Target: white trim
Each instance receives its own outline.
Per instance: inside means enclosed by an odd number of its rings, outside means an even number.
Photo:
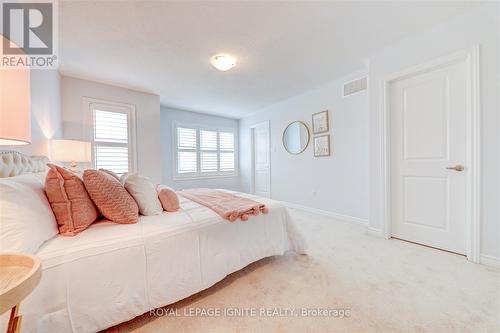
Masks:
[[[280,201],[283,205],[289,208],[302,210],[307,212],[325,216],[329,217],[346,222],[368,226],[368,219],[360,218],[348,215],[333,212],[319,209],[307,206],[305,206],[288,202]]]
[[[481,167],[480,163],[481,159],[481,121],[480,116],[481,112],[480,97],[480,49],[478,44],[470,51],[467,71],[470,81],[471,99],[469,102],[470,111],[468,113],[470,125],[466,128],[471,139],[468,142],[468,152],[467,161],[470,171],[467,180],[467,187],[471,190],[468,191],[470,196],[467,201],[468,206],[467,210],[469,215],[467,221],[470,234],[467,238],[467,258],[474,262],[480,262],[480,247],[481,237],[480,233],[481,223]]]
[[[489,255],[481,254],[479,263],[488,266],[493,267],[500,268],[500,258],[498,257],[493,256]]]
[[[386,238],[384,234],[383,230],[371,227],[372,226],[368,226],[366,230],[366,233],[369,235],[374,237],[381,238],[385,239]]]
[[[467,89],[469,93],[467,100],[467,159],[466,164],[469,171],[467,175],[467,230],[466,253],[468,260],[478,263],[480,259],[480,155],[480,113],[479,60],[479,44],[471,48],[407,69],[389,76],[383,81],[383,105],[379,125],[381,130],[380,143],[380,171],[380,176],[382,181],[381,192],[380,191],[383,226],[382,231],[385,238],[391,238],[391,216],[390,151],[389,109],[388,105],[389,91],[389,84],[394,81],[454,62],[465,60],[467,67]]]
[[[136,106],[133,104],[124,103],[89,97],[83,97],[82,100],[83,128],[83,132],[86,137],[83,139],[90,141],[92,146],[92,166],[95,167],[94,155],[93,150],[94,152],[93,117],[93,106],[98,105],[102,105],[106,108],[116,108],[118,112],[126,112],[129,116],[130,123],[128,127],[129,141],[128,145],[129,149],[129,172],[137,172],[137,168],[138,164],[137,159],[137,147],[136,140],[137,142]]]
[[[271,151],[271,124],[269,119],[265,121],[261,122],[249,126],[251,133],[251,193],[255,194],[255,135],[255,128],[262,126],[267,126],[268,130],[268,148],[269,170],[269,177],[268,182],[269,194],[269,198],[272,198],[272,174]]]

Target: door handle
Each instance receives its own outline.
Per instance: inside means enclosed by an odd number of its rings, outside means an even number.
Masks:
[[[458,172],[464,171],[464,169],[465,169],[463,165],[458,164],[458,165],[450,167],[445,168],[449,170],[454,170]]]

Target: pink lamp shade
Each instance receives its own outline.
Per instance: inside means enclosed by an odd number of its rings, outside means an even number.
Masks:
[[[73,140],[51,140],[51,159],[55,161],[66,162],[91,162],[91,146],[90,142]]]
[[[31,143],[30,97],[30,72],[29,67],[20,67],[0,67],[0,145],[19,145]],[[3,45],[4,37],[0,34],[0,54],[3,54]]]

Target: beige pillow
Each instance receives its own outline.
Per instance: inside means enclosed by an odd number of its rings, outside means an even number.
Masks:
[[[147,177],[140,175],[136,173],[133,173],[124,178],[124,182],[123,184],[125,188],[130,194],[134,199],[138,205],[140,214],[148,216],[149,215],[156,215],[162,213],[163,210],[160,202],[158,196],[155,186]]]

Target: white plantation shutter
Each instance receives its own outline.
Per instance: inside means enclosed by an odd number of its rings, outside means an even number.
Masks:
[[[230,132],[220,132],[219,135],[220,157],[220,171],[224,172],[228,172],[235,171],[235,163],[234,140],[234,133]]]
[[[119,175],[121,175],[129,171],[130,167],[130,139],[129,135],[130,119],[130,114],[127,112],[116,112],[94,108],[93,111],[93,155],[94,164],[97,169],[102,168],[110,170]]]
[[[112,146],[112,147],[100,145],[95,145],[95,158],[96,170],[101,168],[113,171],[114,172],[119,175],[121,175],[128,172],[128,148],[124,147]]]
[[[175,124],[175,146],[176,168],[175,177],[202,177],[213,176],[232,175],[236,172],[235,163],[235,136],[233,132],[223,131],[192,126],[182,126]]]
[[[181,149],[192,149],[196,150],[197,148],[197,138],[196,129],[186,128],[177,128],[177,136],[178,148]]]
[[[217,132],[215,131],[200,130],[200,145],[202,150],[209,150],[216,151],[217,149]]]
[[[200,130],[200,170],[202,173],[217,172],[218,170],[218,164],[217,141],[217,132],[215,131]]]
[[[179,159],[178,168],[178,172],[181,174],[192,173],[196,173],[197,171],[197,153],[193,152],[179,151],[178,154],[178,161]]]
[[[197,173],[198,168],[197,165],[197,129],[178,127],[176,131],[177,141],[177,172],[180,174],[188,174]]]
[[[201,151],[200,154],[200,169],[202,173],[215,172],[217,172],[218,168],[218,160],[217,151],[213,152]]]
[[[233,171],[235,170],[234,153],[235,152],[221,152],[220,157],[220,171],[227,172]]]
[[[95,128],[94,141],[99,142],[105,142],[128,143],[128,115],[125,113],[113,112],[107,111],[95,110],[94,116],[95,122]]]

